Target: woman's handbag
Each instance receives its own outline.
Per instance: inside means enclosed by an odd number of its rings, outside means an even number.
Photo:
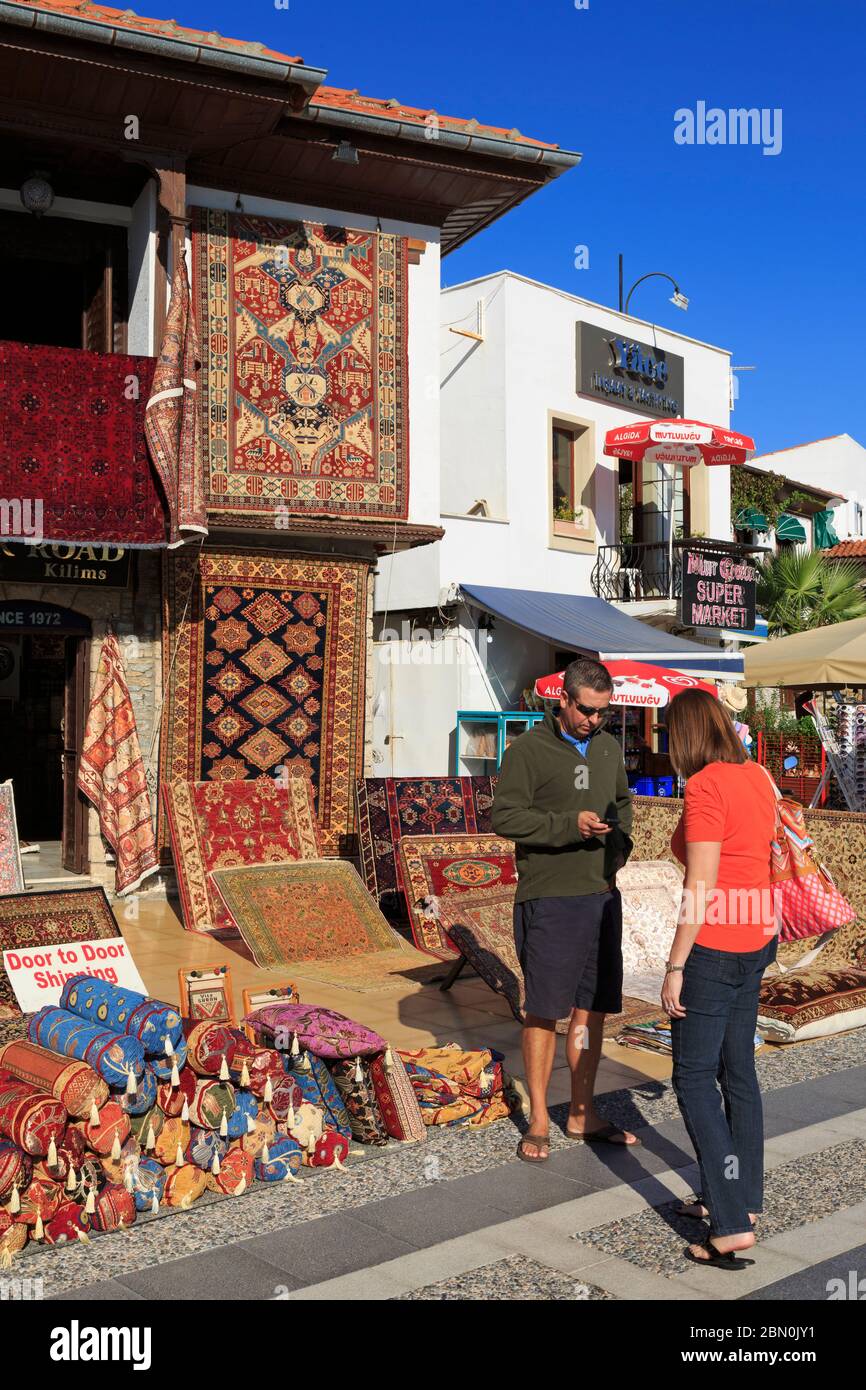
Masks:
[[[857,916],[850,904],[834,885],[828,871],[815,857],[812,839],[806,828],[804,810],[801,804],[783,795],[765,767],[775,795],[776,827],[771,852],[770,878],[773,889],[776,918],[780,921],[779,940],[786,941],[822,934],[851,922]]]

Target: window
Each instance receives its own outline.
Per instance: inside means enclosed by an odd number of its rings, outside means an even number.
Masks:
[[[553,547],[585,553],[596,544],[595,503],[595,435],[591,423],[566,416],[558,416],[549,411],[547,444],[549,541]]]
[[[574,466],[575,432],[555,425],[552,432],[553,504],[554,517],[558,520],[572,523],[575,519],[575,495]]]

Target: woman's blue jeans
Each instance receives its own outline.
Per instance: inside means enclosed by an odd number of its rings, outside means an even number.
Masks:
[[[685,967],[680,999],[687,1016],[671,1021],[673,1060],[673,1087],[700,1166],[702,1201],[709,1211],[712,1235],[721,1236],[751,1232],[749,1214],[763,1211],[763,1110],[755,1065],[754,1046],[760,982],[765,969],[776,958],[776,937],[758,951],[739,953],[693,946]]]

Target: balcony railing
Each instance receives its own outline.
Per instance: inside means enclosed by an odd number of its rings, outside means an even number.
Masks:
[[[762,548],[703,537],[691,537],[683,539],[675,539],[671,548],[667,540],[648,542],[627,542],[599,547],[597,560],[591,576],[594,595],[613,602],[635,602],[664,599],[679,599],[682,591],[682,553],[684,549],[726,553],[736,559],[747,559],[763,552]]]
[[[628,602],[679,597],[681,592],[681,557],[676,547],[673,552],[673,574],[671,570],[671,559],[667,540],[647,543],[624,543],[599,547],[597,560],[591,576],[593,591],[596,596],[615,602]]]

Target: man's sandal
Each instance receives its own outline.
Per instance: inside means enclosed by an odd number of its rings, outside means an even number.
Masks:
[[[583,1133],[570,1132],[566,1126],[564,1132],[570,1140],[591,1143],[608,1143],[620,1148],[631,1148],[641,1146],[642,1142],[636,1135],[632,1142],[628,1142],[624,1138],[625,1131],[619,1129],[610,1122],[598,1128]]]
[[[708,1258],[705,1259],[695,1255],[688,1248],[684,1253],[686,1259],[695,1264],[715,1268],[730,1270],[741,1270],[756,1264],[754,1259],[737,1257],[734,1251],[722,1252],[713,1244],[712,1239],[709,1238],[698,1247],[707,1252]]]
[[[522,1161],[533,1164],[544,1163],[550,1158],[550,1135],[526,1134],[521,1138],[517,1148],[517,1156]],[[545,1146],[548,1152],[543,1155],[539,1154],[531,1155],[524,1151],[524,1144],[532,1144],[538,1147]]]

